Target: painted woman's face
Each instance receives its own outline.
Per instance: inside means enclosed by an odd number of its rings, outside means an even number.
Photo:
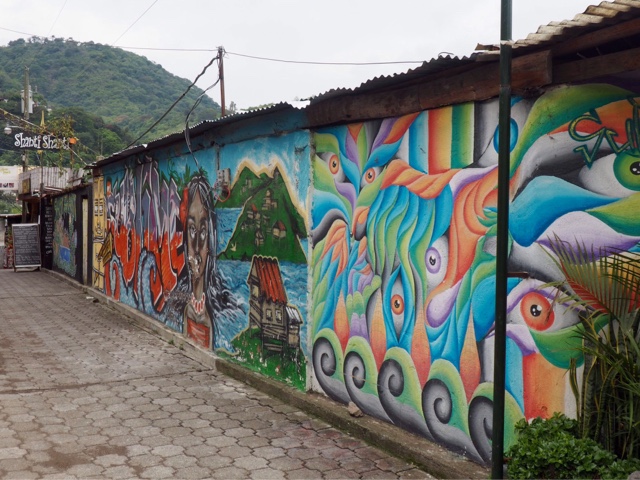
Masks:
[[[208,255],[208,215],[198,191],[189,204],[187,223],[188,261],[193,281],[198,281],[203,275]]]

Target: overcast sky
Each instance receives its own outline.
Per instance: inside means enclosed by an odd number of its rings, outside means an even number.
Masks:
[[[242,108],[309,97],[336,88],[352,88],[367,80],[378,76],[404,72],[418,64],[403,64],[360,66],[336,66],[281,63],[242,57],[238,54],[297,61],[328,62],[386,62],[431,60],[443,51],[462,57],[471,54],[477,43],[498,43],[500,34],[500,0],[325,0],[312,2],[301,0],[0,0],[0,45],[32,35],[67,38],[117,46],[147,57],[175,75],[193,80],[214,55],[217,46],[223,46],[228,53],[224,60],[227,105],[232,101]],[[520,39],[552,21],[569,20],[595,2],[587,0],[513,0],[513,38]],[[198,87],[205,88],[217,80],[217,69],[213,65],[198,83]],[[134,49],[130,47],[169,49],[211,49],[208,53]],[[219,88],[210,91],[212,98],[220,104]]]

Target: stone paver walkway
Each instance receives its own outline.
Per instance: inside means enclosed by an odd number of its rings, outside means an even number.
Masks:
[[[0,479],[145,478],[271,478],[302,479],[325,478],[434,478],[418,469],[254,389],[203,366],[184,355],[181,350],[133,326],[109,309],[71,286],[43,273],[0,270]]]

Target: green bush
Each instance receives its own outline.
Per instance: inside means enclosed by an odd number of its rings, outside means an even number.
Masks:
[[[598,443],[590,439],[578,438],[578,425],[576,421],[556,412],[549,420],[536,418],[529,424],[522,418],[515,426],[518,437],[516,444],[507,451],[509,478],[530,479],[543,478],[547,479],[600,478],[624,478],[640,467],[640,460],[618,460],[616,456],[602,448]]]

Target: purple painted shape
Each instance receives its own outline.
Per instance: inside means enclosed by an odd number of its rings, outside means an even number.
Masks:
[[[351,205],[353,211],[355,208],[356,198],[356,194],[355,187],[350,183],[342,183],[336,182],[336,189],[342,196],[348,200]]]
[[[368,341],[370,341],[367,327],[367,323],[365,315],[359,315],[355,313],[351,316],[350,332],[351,336],[360,336],[364,338]]]
[[[428,305],[426,313],[428,322],[432,327],[438,327],[444,323],[451,311],[455,302],[462,282],[460,281],[454,285],[454,286],[435,296]]]
[[[374,141],[372,148],[372,152],[377,148],[382,145],[387,138],[397,120],[395,117],[391,119],[384,119],[381,124],[377,135]]]

